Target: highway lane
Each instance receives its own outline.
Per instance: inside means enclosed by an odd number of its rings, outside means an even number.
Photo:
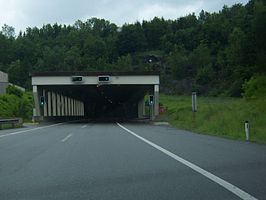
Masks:
[[[241,199],[234,194],[186,166],[148,145],[121,128],[115,123],[68,123],[0,138],[0,199]],[[231,183],[259,199],[266,199],[266,146],[195,134],[165,126],[156,126],[145,124],[123,124],[122,125],[137,134],[149,140],[216,175]],[[12,130],[0,131],[0,135],[12,133]]]

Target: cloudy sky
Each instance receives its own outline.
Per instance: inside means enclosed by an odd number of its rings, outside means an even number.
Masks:
[[[6,24],[15,27],[17,34],[20,30],[24,31],[28,27],[33,27],[35,26],[40,27],[44,24],[51,23],[68,24],[72,24],[78,19],[85,20],[93,17],[103,18],[122,26],[125,23],[133,23],[137,21],[149,20],[156,16],[165,18],[166,19],[175,19],[181,16],[185,16],[186,14],[194,12],[198,14],[202,9],[209,12],[219,11],[224,5],[230,6],[236,3],[246,4],[249,0],[0,0],[0,26]]]

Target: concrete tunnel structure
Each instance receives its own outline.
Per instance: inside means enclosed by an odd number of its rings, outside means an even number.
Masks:
[[[145,95],[153,95],[154,103],[149,106],[152,120],[159,115],[159,74],[152,72],[139,73],[133,72],[36,72],[32,74],[32,83],[35,106],[33,119],[36,121],[49,120],[62,120],[78,118],[91,119],[101,118],[130,119],[141,118],[145,117],[145,103],[144,99]]]

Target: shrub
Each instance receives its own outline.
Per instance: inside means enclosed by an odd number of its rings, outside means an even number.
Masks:
[[[6,90],[7,94],[12,94],[18,97],[22,97],[23,93],[22,91],[14,86],[9,85]]]
[[[20,117],[24,119],[30,119],[32,115],[33,101],[32,94],[28,92],[22,92],[20,97],[17,95],[20,95],[20,93],[16,93],[16,96],[14,93],[10,94],[0,95],[0,118]],[[11,90],[12,92],[17,90]]]
[[[255,99],[259,98],[266,97],[266,76],[264,75],[254,75],[250,80],[245,82],[243,85],[243,89],[244,93],[242,93],[243,97],[247,99]]]

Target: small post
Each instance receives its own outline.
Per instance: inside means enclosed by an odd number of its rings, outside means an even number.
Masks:
[[[33,110],[32,122],[35,122],[36,120],[36,109],[34,107]]]
[[[154,96],[153,95],[149,95],[149,99],[150,111],[150,119],[153,120],[154,120]]]
[[[153,120],[154,120],[154,114],[153,109],[153,105],[150,105],[150,119]]]
[[[192,92],[192,112],[197,112],[197,93],[196,92]]]
[[[248,121],[245,121],[245,131],[246,137],[246,141],[249,141],[250,137],[250,126]]]

